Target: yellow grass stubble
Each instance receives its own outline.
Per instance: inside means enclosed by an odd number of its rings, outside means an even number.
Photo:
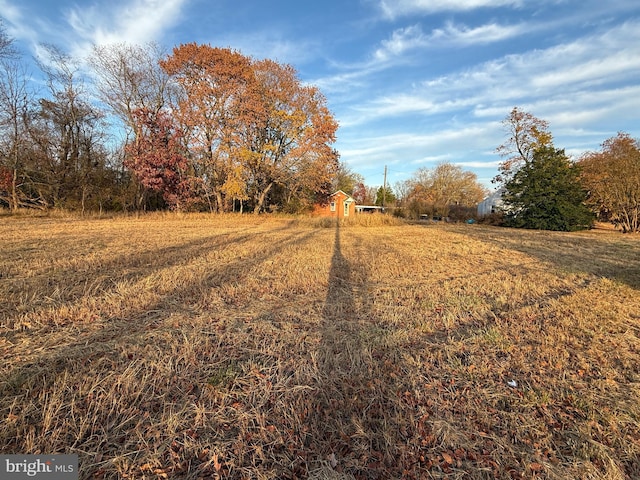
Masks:
[[[426,226],[332,223],[282,217],[163,215],[105,220],[8,218],[0,225],[2,289],[0,350],[3,356],[0,441],[3,453],[79,453],[82,477],[263,478],[305,476],[317,478],[530,477],[624,478],[638,472],[638,351],[638,241],[615,233],[549,234],[473,226]]]

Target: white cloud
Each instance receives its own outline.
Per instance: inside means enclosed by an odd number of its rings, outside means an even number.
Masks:
[[[523,0],[380,0],[379,7],[385,17],[391,19],[403,16],[422,13],[427,14],[446,11],[466,11],[481,8],[514,7],[518,7],[523,4]]]
[[[92,44],[102,44],[126,42],[131,43],[143,43],[160,39],[164,31],[179,21],[181,8],[188,0],[136,0],[132,2],[111,4],[109,9],[104,4],[71,8],[67,13],[66,19],[79,39],[75,46],[73,53],[81,55]]]
[[[584,130],[586,126],[607,124],[608,118],[610,122],[631,120],[637,117],[637,113],[640,109],[640,85],[631,85],[626,87],[618,88],[614,87],[597,90],[585,90],[535,99],[533,103],[527,107],[538,116],[544,118],[550,122],[552,131],[574,137],[605,133]],[[582,128],[575,128],[580,124]]]
[[[411,86],[402,85],[345,110],[339,118],[342,126],[349,130],[351,137],[355,132],[368,131],[367,137],[341,144],[340,153],[350,164],[365,169],[370,164],[386,163],[398,158],[409,164],[423,165],[427,158],[447,153],[449,160],[467,168],[495,168],[500,159],[492,150],[504,140],[505,133],[500,122],[515,105],[549,122],[558,146],[574,157],[587,150],[593,150],[605,139],[634,122],[640,109],[640,86],[637,82],[637,73],[640,69],[640,20],[633,20],[598,33],[544,49],[509,55],[478,64],[466,70],[427,79]],[[379,133],[406,125],[414,118],[416,125],[424,125],[431,130],[427,133],[385,135]],[[415,29],[403,39],[423,39]],[[397,52],[409,43],[398,42]],[[465,126],[468,121],[483,123]]]
[[[385,135],[377,135],[362,137],[345,146],[340,149],[341,154],[353,159],[389,158],[390,153],[400,150],[415,150],[421,152],[414,158],[424,158],[424,153],[430,150],[455,152],[461,149],[467,149],[482,145],[484,138],[491,133],[495,125],[488,123],[470,125],[460,128],[447,129],[425,134],[405,133]]]
[[[529,29],[523,24],[505,26],[494,23],[484,25],[474,28],[470,28],[464,25],[460,26],[454,24],[450,22],[442,29],[438,29],[434,30],[430,38],[431,41],[436,41],[440,44],[467,45],[475,45],[486,44],[505,40],[526,33]]]
[[[443,28],[435,29],[429,34],[425,34],[418,24],[393,31],[390,38],[382,41],[380,47],[375,51],[374,56],[377,61],[385,61],[399,57],[407,51],[420,48],[434,47],[481,45],[501,41],[524,34],[533,29],[522,24],[505,26],[494,23],[485,24],[474,28],[463,25],[457,25],[449,21]]]
[[[114,1],[102,0],[91,4],[73,7],[63,12],[63,21],[67,26],[58,25],[55,18],[40,18],[36,13],[30,12],[24,7],[15,6],[4,0],[0,0],[0,9],[8,24],[8,32],[11,36],[28,42],[32,50],[37,54],[39,44],[44,43],[63,46],[66,52],[78,58],[85,58],[93,44],[102,44],[126,42],[131,43],[144,43],[161,40],[165,31],[179,22],[182,8],[188,0],[122,0]]]
[[[474,114],[479,117],[493,117],[497,109],[504,110],[504,105],[514,105],[512,103],[557,101],[565,103],[567,108],[572,110],[581,105],[597,103],[599,98],[607,98],[608,102],[633,100],[628,91],[616,88],[616,82],[625,81],[634,82],[640,67],[640,21],[617,27],[603,34],[585,38],[544,50],[536,50],[521,54],[507,56],[481,64],[468,70],[427,80],[410,94],[401,95],[403,105],[421,105],[428,101],[435,111],[441,111],[449,106],[453,110],[465,105],[475,104]],[[381,100],[372,100],[374,105]],[[567,99],[573,99],[570,105]]]
[[[355,91],[368,85],[368,78],[380,72],[400,64],[413,61],[407,54],[413,50],[435,49],[445,47],[461,47],[481,45],[506,40],[544,27],[540,25],[529,24],[501,25],[494,23],[473,27],[448,22],[443,28],[435,29],[428,34],[424,32],[419,24],[412,25],[394,30],[387,39],[382,40],[370,59],[364,62],[339,66],[343,71],[333,76],[315,79],[312,83],[327,92],[335,93],[351,91]],[[418,106],[410,109],[415,111],[423,108]],[[265,42],[252,42],[257,45]]]
[[[22,12],[19,8],[11,4],[4,0],[0,0],[0,10],[2,13],[2,17],[5,21],[5,26],[7,30],[7,34],[12,38],[24,40],[34,44],[37,40],[37,33],[33,26],[34,21],[26,21]]]
[[[585,58],[581,61],[567,66],[544,72],[532,79],[531,86],[537,89],[552,89],[571,84],[595,85],[614,82],[616,79],[628,77],[630,75],[636,75],[640,67],[640,50],[636,49],[635,53],[632,49],[613,52],[605,57],[597,58]]]
[[[382,118],[398,117],[404,115],[419,114],[427,116],[441,113],[454,111],[469,107],[475,106],[475,99],[471,98],[465,98],[447,99],[439,101],[435,99],[431,99],[423,93],[399,93],[374,99],[366,104],[354,108],[346,115],[341,118],[341,126],[348,127],[352,127]]]
[[[4,0],[0,0],[0,11],[2,11],[2,18],[12,24],[18,23],[22,17],[20,10],[18,8]]]
[[[353,93],[354,89],[360,89],[364,87],[366,83],[363,78],[370,74],[370,70],[358,70],[353,72],[341,73],[328,77],[324,77],[311,80],[310,83],[318,87],[321,91],[326,93],[329,92],[333,94],[346,93],[353,99],[354,97]]]
[[[408,27],[396,30],[392,33],[391,38],[387,40],[383,40],[380,48],[376,50],[374,57],[378,60],[384,61],[392,57],[396,57],[408,50],[427,45],[430,39],[422,31],[419,25],[414,25]]]
[[[352,104],[354,92],[361,91],[369,85],[369,78],[404,61],[404,54],[411,50],[449,46],[464,46],[474,43],[488,43],[503,40],[513,36],[526,33],[526,29],[522,25],[504,26],[489,24],[474,28],[449,23],[442,29],[437,29],[426,35],[418,24],[394,30],[388,39],[382,40],[370,60],[360,63],[354,63],[341,67],[348,70],[332,76],[315,79],[310,82],[319,87],[322,91],[332,93],[350,93]],[[366,118],[369,110],[374,109],[380,114],[396,115],[404,112],[419,111],[431,108],[432,104],[399,94],[369,102],[370,105],[358,110],[357,119],[342,118],[343,124],[362,123]],[[265,42],[252,42],[257,45]]]

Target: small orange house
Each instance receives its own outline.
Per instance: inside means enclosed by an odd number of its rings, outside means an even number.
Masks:
[[[336,217],[347,217],[355,215],[355,207],[356,203],[353,198],[341,190],[329,195],[328,203],[324,205],[317,204],[314,208],[314,215]]]

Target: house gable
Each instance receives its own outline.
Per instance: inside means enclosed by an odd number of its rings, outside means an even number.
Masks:
[[[479,216],[483,216],[498,212],[501,208],[503,204],[502,196],[505,192],[504,187],[501,187],[486,198],[478,204],[477,210]]]
[[[323,205],[317,204],[314,209],[314,214],[323,216],[346,217],[353,216],[355,213],[355,201],[352,197],[341,190],[338,190],[330,195],[328,205]]]

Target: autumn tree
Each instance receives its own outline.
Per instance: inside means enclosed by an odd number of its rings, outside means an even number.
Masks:
[[[47,57],[39,63],[46,77],[50,96],[40,99],[40,110],[32,122],[31,136],[37,147],[37,158],[42,167],[38,169],[42,176],[41,181],[48,186],[47,199],[48,204],[54,206],[79,206],[84,212],[88,198],[92,196],[96,172],[105,168],[104,148],[102,148],[106,129],[103,113],[91,103],[86,92],[77,61],[54,46],[46,46]]]
[[[486,189],[478,182],[477,175],[469,171],[465,171],[459,166],[446,162],[439,164],[433,169],[422,168],[415,172],[413,176],[406,182],[406,202],[413,214],[417,215],[429,212],[432,216],[448,217],[452,209],[464,209],[473,208],[486,196]]]
[[[242,164],[247,161],[247,151],[242,137],[248,126],[255,122],[260,116],[256,82],[250,59],[234,50],[190,43],[174,48],[172,54],[159,64],[180,86],[180,91],[172,107],[183,132],[194,174],[201,179],[202,194],[206,199],[212,210],[223,211],[228,207],[225,192],[239,193],[244,183]]]
[[[357,185],[364,183],[364,178],[359,174],[353,171],[346,163],[339,161],[336,169],[332,183],[332,190],[335,191],[341,190],[350,195],[354,195]]]
[[[564,151],[550,146],[536,148],[527,162],[517,170],[511,179],[505,184],[506,192],[503,196],[506,213],[505,219],[508,226],[521,228],[564,231],[573,231],[588,228],[592,223],[594,217],[585,205],[586,193],[579,181],[579,168],[569,160]]]
[[[432,182],[430,169],[424,167],[419,169],[408,179],[402,182],[403,184],[402,191],[404,191],[403,203],[413,217],[418,217],[423,214],[429,213],[435,216],[435,210],[433,206],[433,197],[430,190]]]
[[[46,89],[39,99],[31,88],[32,76],[15,58],[0,60],[0,199],[13,210],[19,207],[36,208],[61,207],[81,210],[96,209],[111,205],[110,196],[118,181],[118,174],[110,168],[111,152],[106,145],[106,126],[103,113],[93,102],[85,87],[79,63],[56,47],[44,45],[40,51],[39,64],[44,76]]]
[[[153,43],[142,45],[123,43],[104,45],[95,45],[88,59],[95,75],[95,84],[100,98],[110,109],[113,114],[135,135],[144,126],[136,122],[144,120],[136,112],[144,111],[151,115],[158,114],[167,102],[171,90],[169,77],[159,64],[160,60],[166,56],[165,50],[157,44]]]
[[[184,210],[193,199],[192,194],[193,186],[198,182],[189,173],[189,166],[186,158],[183,154],[183,145],[181,139],[181,133],[173,123],[171,117],[163,111],[156,112],[148,109],[141,109],[133,112],[136,124],[141,126],[138,136],[138,141],[131,143],[127,146],[127,157],[124,164],[132,170],[141,183],[145,187],[160,193],[171,209]]]
[[[337,124],[326,106],[326,101],[317,88],[301,84],[293,67],[268,60],[254,61],[234,50],[194,44],[187,44],[174,49],[173,54],[161,62],[161,66],[181,86],[181,93],[172,109],[184,132],[186,145],[195,175],[202,180],[203,192],[208,199],[212,199],[217,211],[227,210],[234,199],[248,199],[256,213],[264,209],[270,196],[280,205],[290,203],[293,198],[313,198],[315,193],[330,189],[332,176],[336,168],[337,155],[330,145],[334,142]]]
[[[93,72],[94,82],[99,98],[122,129],[124,135],[120,149],[122,153],[118,158],[125,158],[124,150],[129,148],[131,144],[137,142],[144,125],[139,123],[143,118],[135,112],[145,111],[152,115],[157,114],[164,108],[172,94],[172,86],[169,75],[162,69],[159,63],[167,54],[164,48],[154,42],[140,44],[118,43],[94,46],[88,60]],[[138,209],[144,209],[150,206],[156,196],[151,194],[149,190],[134,179],[138,178],[134,176],[130,187]]]
[[[40,63],[49,92],[37,101],[24,92],[29,77],[4,68],[0,98],[0,202],[14,209],[21,205],[61,206],[67,208],[92,208],[92,203],[128,206],[135,196],[137,208],[144,208],[161,195],[172,208],[208,208],[212,211],[226,211],[238,201],[257,212],[273,208],[299,210],[311,204],[319,196],[330,192],[337,177],[338,155],[333,147],[337,124],[318,88],[302,83],[293,67],[269,60],[254,60],[230,49],[193,44],[180,45],[168,55],[157,45],[114,44],[94,47],[89,59],[100,105],[87,93],[80,64],[57,48],[44,45]],[[107,149],[106,135],[114,132],[113,125],[123,127],[125,137],[121,148]],[[0,58],[3,62],[13,54],[12,41],[0,24]],[[113,185],[114,202],[109,202],[109,182]],[[107,127],[107,118],[117,120]]]
[[[396,206],[406,207],[407,202],[408,198],[411,192],[410,190],[410,186],[409,182],[405,181],[398,181],[393,184],[393,189],[396,196]]]
[[[582,181],[589,194],[588,202],[601,220],[610,221],[620,228],[624,233],[640,231],[640,147],[638,140],[632,139],[628,133],[621,133],[605,141],[600,152],[590,152],[583,155],[579,162],[582,172]]]
[[[499,183],[507,183],[521,167],[530,165],[533,160],[534,152],[538,149],[552,145],[553,137],[549,130],[549,125],[547,121],[538,118],[530,113],[522,111],[518,107],[514,107],[508,116],[504,119],[502,123],[508,136],[506,142],[497,147],[496,152],[505,159],[500,165],[499,169],[500,173],[493,180]]]
[[[376,189],[373,187],[369,187],[364,184],[364,182],[358,182],[354,187],[352,195],[358,205],[374,205],[375,203]]]
[[[253,64],[258,88],[259,107],[254,110],[258,115],[256,123],[247,125],[245,143],[248,161],[248,186],[254,200],[254,213],[264,209],[267,196],[275,185],[286,194],[280,203],[290,203],[293,197],[302,200],[302,207],[313,202],[317,195],[329,194],[338,168],[338,153],[330,146],[334,142],[338,125],[326,104],[326,99],[316,87],[302,84],[292,66],[269,60],[261,60]]]
[[[434,208],[436,212],[443,216],[448,216],[450,209],[454,206],[471,206],[475,207],[484,197],[486,193],[485,189],[478,183],[477,175],[468,171],[463,171],[461,167],[445,162],[437,165],[430,176],[431,181],[429,185]]]

